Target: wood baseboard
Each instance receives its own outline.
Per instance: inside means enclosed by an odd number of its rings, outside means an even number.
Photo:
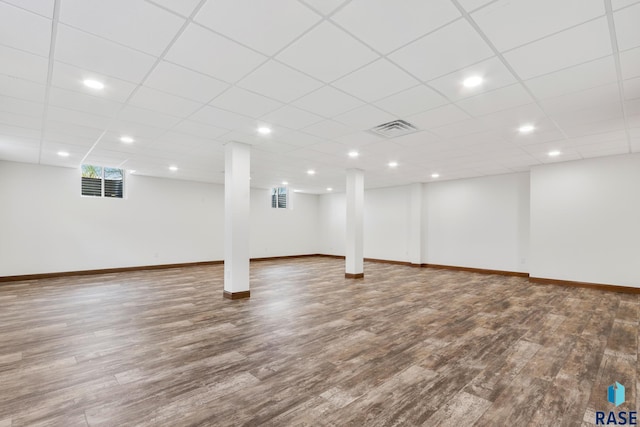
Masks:
[[[235,300],[240,299],[249,298],[250,296],[250,291],[233,292],[225,291],[223,293],[223,297],[227,299]]]
[[[364,278],[364,273],[355,273],[357,274],[349,273],[345,273],[345,278],[352,279],[357,279]]]
[[[64,277],[73,276],[88,275],[109,274],[125,272],[129,272],[147,270],[153,270],[179,268],[197,266],[216,265],[223,264],[225,261],[205,261],[201,262],[181,263],[127,267],[73,271],[35,274],[8,276],[4,276],[0,277],[0,282],[7,282],[33,280]]]
[[[554,279],[534,277],[529,277],[530,282],[538,284],[548,284],[566,286],[584,288],[613,292],[627,293],[632,294],[640,294],[640,288],[631,287],[627,286],[611,285],[594,283],[573,281]]]
[[[276,260],[293,259],[304,258],[320,256],[321,255],[315,254],[305,254],[301,255],[295,255],[281,256],[267,257],[251,258],[250,262],[254,262],[269,261]]]
[[[457,271],[471,272],[483,274],[488,274],[509,276],[524,277],[529,277],[529,273],[499,270],[485,269],[466,267],[453,266],[434,264],[422,264],[422,267],[437,269],[443,269]]]
[[[364,258],[364,261],[367,262],[380,263],[396,265],[409,266],[420,266],[417,264],[412,264],[409,262],[390,260],[379,259],[371,258]]]

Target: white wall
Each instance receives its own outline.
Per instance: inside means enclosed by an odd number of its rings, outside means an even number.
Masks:
[[[333,193],[319,196],[318,208],[318,227],[319,231],[318,246],[318,252],[322,254],[345,256],[346,228],[346,197],[345,193]],[[367,198],[365,193],[365,204]]]
[[[577,161],[536,167],[531,171],[531,276],[536,277],[636,287],[640,287],[640,154]]]
[[[0,161],[0,276],[4,276],[218,260],[223,260],[224,188],[220,185],[128,175],[126,183],[126,199],[85,198],[80,196],[79,170]],[[270,200],[262,201],[266,190],[252,190],[251,247],[252,256],[274,256],[316,253],[316,218],[317,196],[295,194],[294,209],[276,212],[270,208]]]
[[[430,183],[425,186],[426,228],[424,235],[426,250],[424,263],[521,272],[527,272],[527,264],[529,241],[529,173],[519,173]]]

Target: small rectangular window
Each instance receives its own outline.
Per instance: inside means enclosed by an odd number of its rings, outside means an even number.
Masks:
[[[83,196],[98,197],[123,198],[124,188],[124,172],[122,169],[105,167],[90,165],[82,165],[81,169],[82,173],[81,182],[81,193]]]
[[[288,189],[285,187],[276,187],[272,188],[271,197],[271,202],[272,208],[287,208],[288,202]]]

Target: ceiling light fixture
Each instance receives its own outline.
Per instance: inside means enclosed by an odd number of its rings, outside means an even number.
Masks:
[[[562,154],[561,152],[557,150],[553,150],[548,153],[548,156],[552,157],[556,157]]]
[[[398,166],[398,162],[394,161],[392,161],[388,163],[388,166],[392,168],[394,168]]]
[[[261,134],[262,135],[267,135],[271,133],[273,131],[268,127],[264,126],[257,128],[257,132]]]
[[[348,156],[352,158],[356,158],[360,155],[359,154],[357,151],[353,150],[348,153]]]
[[[327,187],[326,190],[330,192],[334,190],[330,187]]]
[[[430,176],[435,179],[436,179],[440,177],[440,174],[438,173],[434,173]]]
[[[133,143],[134,141],[135,140],[131,137],[125,135],[120,137],[120,141],[124,143]]]
[[[58,151],[57,154],[58,156],[63,157],[69,157],[70,155],[70,153],[65,151]]]
[[[169,166],[169,170],[173,172],[176,172],[178,169],[178,167],[173,165],[171,166]]]
[[[314,171],[316,170],[310,169],[307,171],[308,176],[309,175],[315,175],[316,172]]]
[[[532,132],[536,129],[535,128],[534,126],[530,124],[526,124],[519,127],[518,130],[521,134],[527,134]]]
[[[283,181],[282,184],[282,185],[287,186],[289,183],[287,181]]]
[[[467,88],[473,88],[479,86],[483,83],[483,78],[480,76],[473,76],[466,78],[463,82],[463,86]]]
[[[135,174],[136,172],[136,170],[129,170],[128,172],[131,174]]]
[[[100,90],[104,89],[105,85],[101,82],[96,80],[90,79],[86,79],[82,82],[85,86],[95,90]]]

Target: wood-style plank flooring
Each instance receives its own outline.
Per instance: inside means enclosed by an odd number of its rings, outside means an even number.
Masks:
[[[273,426],[468,426],[574,426],[595,424],[595,411],[637,409],[639,303],[636,295],[528,283],[526,279],[383,264],[365,263],[365,280],[344,280],[344,261],[320,257],[252,263],[251,299],[233,301],[222,298],[222,266],[193,267],[0,284],[0,426],[234,426],[238,425]],[[616,409],[606,401],[606,388],[616,380],[626,387],[626,403]]]

